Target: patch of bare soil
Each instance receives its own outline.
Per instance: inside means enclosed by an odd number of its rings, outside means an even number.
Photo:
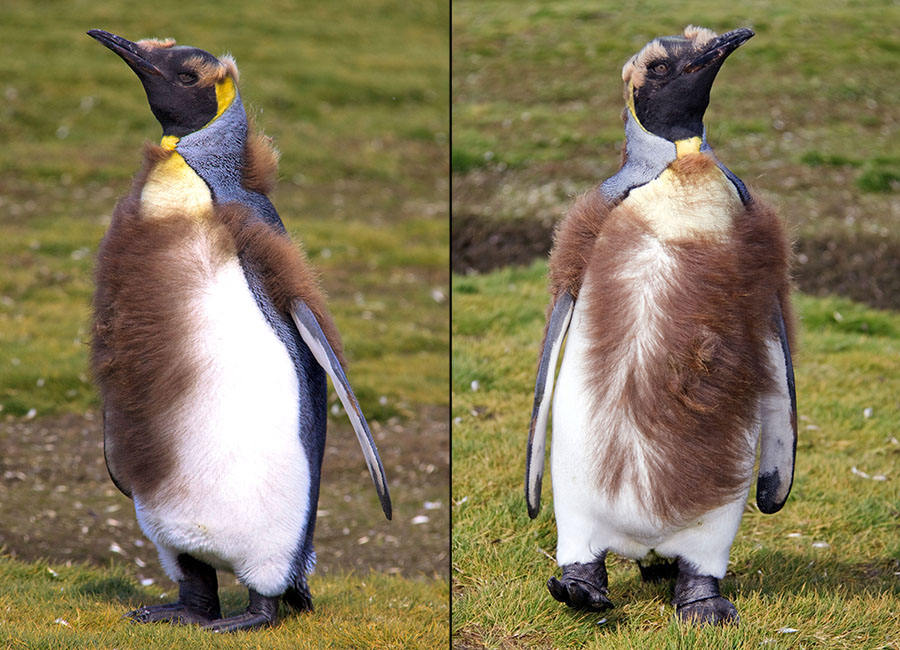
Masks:
[[[122,564],[136,579],[171,584],[160,567],[153,545],[144,537],[136,521],[132,503],[112,485],[104,464],[99,414],[89,413],[30,420],[11,420],[0,423],[0,549],[23,560],[48,559],[54,562],[87,562],[99,565]],[[325,574],[331,571],[384,572],[411,576],[449,576],[449,429],[447,408],[422,408],[414,419],[370,423],[386,470],[393,501],[393,522],[384,519],[353,430],[342,422],[330,422],[316,530],[317,572]]]
[[[880,309],[900,310],[900,240],[883,236],[847,233],[838,235],[804,236],[795,242],[795,261],[793,273],[796,284],[801,291],[816,295],[837,294]],[[507,265],[528,265],[538,258],[547,258],[552,242],[553,224],[541,219],[495,220],[465,214],[453,216],[451,236],[451,257],[454,273],[484,273]]]

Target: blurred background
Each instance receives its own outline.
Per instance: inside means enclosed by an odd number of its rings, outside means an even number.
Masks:
[[[94,256],[118,197],[126,193],[141,162],[142,144],[162,136],[137,77],[120,59],[84,33],[98,27],[129,38],[167,37],[220,55],[229,51],[239,63],[243,104],[281,152],[280,181],[271,197],[288,229],[319,271],[346,348],[349,376],[376,437],[394,498],[394,522],[383,518],[353,431],[331,391],[328,444],[316,537],[319,574],[369,570],[446,583],[449,560],[448,310],[449,12],[447,2],[175,2],[128,3],[88,0],[35,2],[7,0],[0,9],[0,307],[0,549],[17,559],[121,565],[135,579],[168,586],[153,549],[136,525],[132,505],[109,481],[103,461],[98,399],[87,372],[88,326]]]
[[[900,53],[900,7],[890,0],[848,3],[802,1],[787,5],[757,0],[736,5],[717,3],[609,2],[492,3],[489,12],[467,2],[455,3],[453,48],[452,255],[454,272],[484,271],[504,264],[528,264],[549,250],[552,228],[572,198],[616,172],[623,142],[621,69],[624,62],[654,36],[677,33],[691,22],[722,32],[742,26],[751,27],[757,35],[726,61],[714,85],[705,121],[709,142],[723,162],[763,198],[775,205],[796,238],[795,280],[802,291],[819,295],[840,294],[876,307],[900,309],[900,155],[897,147],[900,124],[900,89],[896,82]]]

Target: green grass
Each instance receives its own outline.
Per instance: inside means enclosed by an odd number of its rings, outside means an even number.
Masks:
[[[94,409],[99,405],[85,368],[93,258],[117,198],[127,191],[145,140],[157,140],[161,134],[137,78],[119,58],[84,34],[89,28],[100,27],[132,39],[167,35],[218,54],[231,51],[240,66],[243,102],[282,153],[279,184],[272,198],[289,231],[305,248],[322,277],[351,365],[349,373],[367,415],[378,420],[411,414],[420,404],[447,406],[448,290],[447,160],[448,156],[448,8],[445,2],[340,2],[299,6],[283,1],[252,7],[240,2],[162,2],[131,6],[123,13],[117,3],[80,0],[38,3],[16,0],[4,3],[0,39],[0,225],[0,416],[37,416]]]
[[[453,212],[487,220],[548,219],[560,217],[572,198],[616,172],[623,138],[621,69],[624,62],[654,36],[680,33],[687,24],[699,24],[721,32],[743,26],[751,27],[757,35],[731,56],[718,74],[705,120],[709,141],[722,161],[759,194],[776,205],[798,239],[849,244],[866,259],[886,243],[896,248],[900,235],[895,223],[900,177],[896,147],[896,125],[900,119],[900,87],[895,81],[900,59],[897,43],[900,6],[887,0],[846,3],[835,0],[801,0],[789,3],[755,0],[739,3],[713,3],[703,0],[671,3],[654,0],[628,5],[605,0],[589,3],[578,0],[523,4],[514,0],[499,0],[488,3],[460,0],[453,2]],[[817,270],[799,274],[813,291]]]
[[[546,264],[536,262],[532,267],[499,271],[485,276],[453,277],[453,562],[453,631],[458,644],[469,648],[562,647],[623,648],[900,648],[900,485],[896,469],[900,466],[900,314],[873,310],[843,299],[794,296],[802,322],[795,364],[800,423],[795,484],[784,510],[768,517],[749,505],[731,553],[730,571],[722,583],[723,594],[735,602],[743,620],[738,628],[692,630],[674,626],[668,587],[642,584],[633,562],[610,556],[610,590],[616,608],[603,615],[575,613],[552,599],[544,584],[557,569],[553,558],[556,540],[550,474],[545,477],[542,509],[536,521],[527,517],[523,492],[525,449],[546,300]],[[866,479],[852,472],[853,467],[871,477],[881,475],[887,480]]]
[[[101,471],[98,400],[87,371],[88,327],[94,257],[117,199],[128,191],[145,141],[158,141],[161,134],[136,75],[119,58],[84,33],[98,27],[129,38],[166,37],[219,54],[231,52],[239,63],[243,103],[281,151],[280,180],[271,198],[289,230],[319,272],[349,360],[348,375],[377,436],[396,501],[393,529],[370,522],[377,510],[356,511],[356,490],[372,491],[355,447],[327,461],[322,503],[331,515],[321,518],[316,537],[327,550],[312,583],[318,610],[311,616],[289,617],[274,631],[220,640],[193,630],[130,626],[118,619],[124,607],[161,594],[128,581],[136,566],[106,570],[54,566],[58,579],[42,565],[0,560],[0,647],[165,647],[436,647],[447,635],[447,578],[416,566],[432,566],[448,536],[439,523],[448,510],[433,512],[428,526],[409,523],[425,501],[446,501],[446,442],[440,422],[449,404],[448,160],[449,156],[449,9],[446,2],[407,3],[388,0],[318,3],[161,0],[146,4],[80,0],[8,0],[0,12],[0,344],[0,436],[10,445],[0,452],[0,471],[28,478],[8,481],[16,501],[1,504],[10,515],[0,523],[0,536],[22,557],[36,544],[83,557],[111,557],[101,533],[74,524],[85,509],[101,524],[110,511],[89,504],[116,498]],[[402,565],[407,576],[340,573],[376,554],[375,546],[392,535],[403,543],[383,546],[382,566]],[[330,413],[333,450],[343,450],[346,417]],[[124,509],[120,531],[125,547],[140,535]],[[90,470],[54,453],[78,448]],[[232,589],[227,598],[232,612],[242,609],[242,592]],[[42,490],[48,476],[54,477],[54,506]]]
[[[316,597],[315,612],[298,614],[282,606],[280,623],[272,629],[220,636],[192,627],[179,627],[167,625],[136,625],[121,617],[124,612],[142,605],[174,600],[175,594],[153,587],[142,587],[117,569],[100,570],[82,566],[64,566],[43,562],[26,564],[0,557],[0,583],[6,585],[0,593],[0,648],[80,649],[85,648],[153,649],[190,648],[204,649],[235,648],[298,649],[339,648],[420,648],[429,650],[447,644],[448,597],[446,583],[375,574],[363,575],[352,574],[310,578],[310,586]],[[246,606],[246,590],[231,588],[221,591],[223,614],[239,614]]]

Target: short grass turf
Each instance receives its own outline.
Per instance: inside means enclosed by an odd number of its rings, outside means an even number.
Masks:
[[[123,61],[84,33],[98,27],[130,38],[173,37],[180,43],[235,56],[241,72],[241,94],[249,113],[282,153],[278,184],[272,198],[288,230],[321,273],[330,308],[344,340],[349,377],[378,439],[395,501],[394,527],[381,529],[377,504],[358,516],[339,504],[373,492],[358,447],[331,447],[353,461],[316,533],[333,535],[325,544],[355,558],[390,535],[414,546],[426,530],[449,544],[446,469],[449,455],[446,428],[449,368],[448,176],[449,146],[449,4],[439,0],[417,3],[375,0],[317,3],[160,0],[144,4],[102,0],[4,0],[0,12],[0,328],[0,438],[34,427],[16,446],[27,453],[16,462],[0,447],[0,479],[23,498],[3,505],[26,530],[10,539],[11,520],[0,517],[0,535],[23,554],[31,536],[60,540],[56,547],[91,546],[81,558],[111,546],[98,544],[107,533],[121,537],[130,558],[136,534],[67,527],[86,510],[96,523],[133,520],[129,504],[92,511],[90,503],[114,496],[110,482],[85,484],[85,470],[66,457],[57,465],[51,457],[62,449],[83,446],[93,464],[103,451],[74,439],[85,422],[99,443],[99,403],[87,370],[88,326],[94,256],[116,202],[139,167],[142,144],[162,135],[137,78]],[[40,566],[5,561],[0,570],[0,648],[89,647],[435,647],[447,642],[447,556],[439,572],[408,570],[403,576],[354,573],[335,579],[323,566],[312,582],[317,612],[311,616],[287,617],[275,630],[219,642],[194,630],[130,626],[117,618],[125,606],[160,597],[157,589],[136,587],[134,572],[56,568],[60,582]],[[355,445],[343,412],[330,410],[330,431]],[[407,567],[420,556],[434,565],[435,544],[403,558]],[[52,475],[59,506],[49,505],[43,483]],[[241,590],[232,592],[232,612],[244,607]],[[326,472],[341,476],[341,462],[326,460]],[[430,501],[427,524],[411,522]],[[343,565],[331,554],[333,574]],[[43,449],[30,442],[48,435]]]
[[[604,614],[577,613],[552,599],[544,584],[556,572],[552,485],[547,465],[541,512],[534,522],[527,517],[524,494],[525,451],[546,302],[546,264],[537,262],[529,268],[508,269],[481,276],[453,276],[453,388],[452,405],[453,636],[457,648],[900,648],[900,401],[900,314],[869,309],[844,299],[794,296],[801,320],[799,348],[794,355],[799,409],[799,438],[794,488],[782,512],[767,516],[756,510],[753,489],[732,551],[728,574],[722,582],[723,594],[737,605],[741,618],[739,627],[691,629],[673,624],[670,588],[664,584],[642,584],[634,562],[610,555],[610,596],[617,607]]]
[[[0,636],[0,647],[55,650],[91,648],[146,649],[194,648],[207,650],[235,648],[298,649],[341,648],[355,649],[388,648],[420,648],[424,650],[446,646],[449,602],[446,583],[414,580],[377,574],[350,574],[311,578],[310,585],[316,596],[315,611],[298,614],[282,605],[278,626],[249,633],[217,636],[193,626],[137,625],[121,617],[124,612],[144,605],[174,600],[177,592],[141,587],[117,569],[102,570],[42,562],[27,564],[0,557]],[[246,590],[233,587],[220,591],[223,614],[232,615],[242,612],[247,604]]]

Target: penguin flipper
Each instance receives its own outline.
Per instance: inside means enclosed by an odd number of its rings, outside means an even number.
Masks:
[[[760,406],[761,434],[759,468],[757,486],[757,505],[762,512],[769,514],[775,513],[783,507],[792,487],[796,451],[797,431],[796,397],[793,368],[786,326],[781,308],[778,304],[772,318],[777,341],[773,338],[767,346],[770,365],[774,373],[775,390],[762,398]]]
[[[574,311],[575,299],[569,291],[564,291],[559,295],[549,317],[546,334],[541,351],[535,390],[533,409],[531,418],[527,450],[525,492],[529,516],[535,519],[539,510],[545,455],[546,431],[558,357]]]
[[[379,497],[386,518],[390,520],[392,516],[392,507],[384,469],[375,444],[362,411],[342,367],[315,316],[308,306],[300,299],[295,299],[292,304],[291,315],[303,340],[310,349],[314,357],[330,377],[338,395],[356,433],[371,476]]]

